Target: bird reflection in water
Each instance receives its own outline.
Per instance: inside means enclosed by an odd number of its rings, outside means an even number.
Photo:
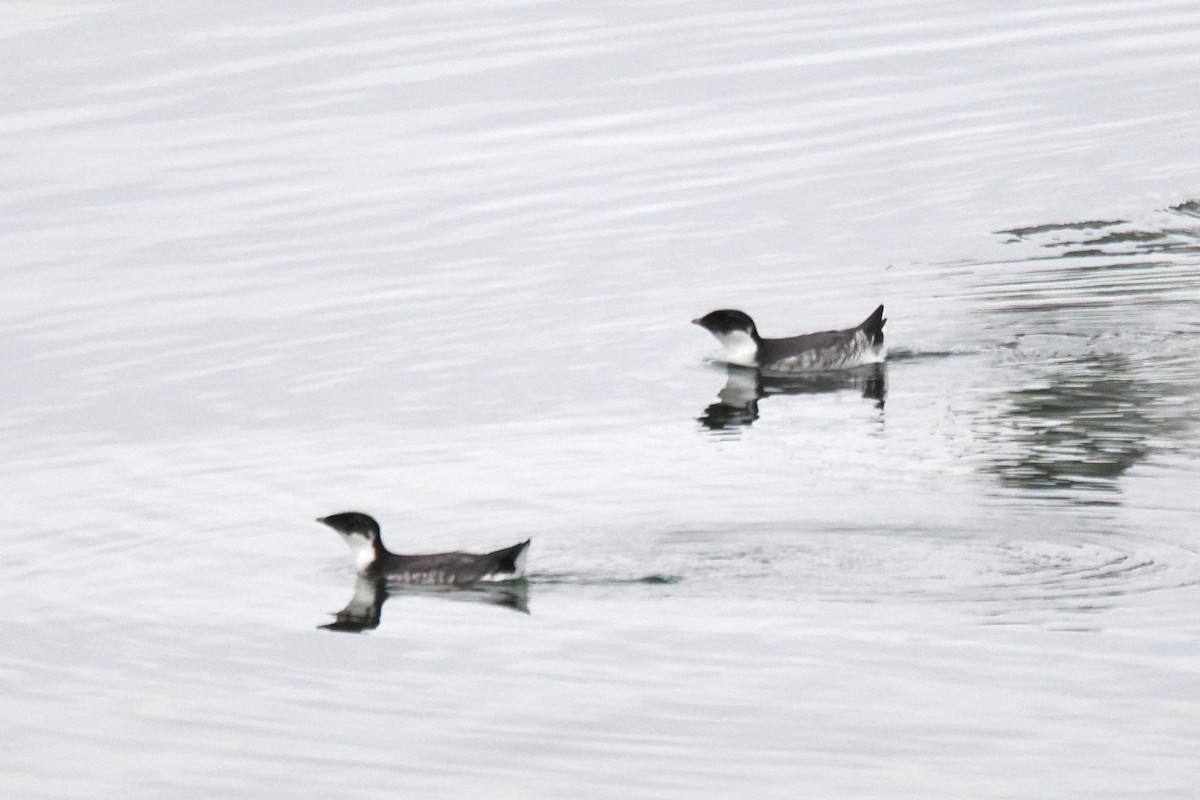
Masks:
[[[353,596],[344,608],[334,614],[334,621],[318,627],[322,629],[343,632],[363,632],[373,630],[380,624],[383,605],[390,596],[412,596],[431,597],[466,602],[474,602],[504,607],[525,614],[529,614],[526,580],[521,580],[490,584],[478,584],[465,588],[425,587],[407,585],[390,588],[386,580],[361,575],[357,577]]]
[[[727,377],[726,385],[719,391],[717,402],[710,404],[697,419],[704,427],[716,431],[751,426],[759,418],[759,401],[773,395],[792,395],[826,393],[850,390],[859,391],[865,399],[873,400],[878,409],[883,410],[886,393],[886,363],[879,363],[848,370],[781,376],[766,374],[757,369],[725,364]]]

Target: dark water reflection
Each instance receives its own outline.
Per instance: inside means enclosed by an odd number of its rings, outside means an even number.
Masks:
[[[390,597],[400,596],[417,597],[429,597],[462,602],[471,602],[499,606],[523,613],[529,614],[527,586],[526,581],[517,581],[463,588],[425,588],[409,586],[391,588],[385,580],[357,576],[353,596],[344,608],[334,614],[334,621],[318,627],[330,631],[359,633],[377,629],[381,623],[383,606]]]
[[[1009,243],[1028,242],[1056,252],[1057,257],[1127,254],[1173,254],[1200,255],[1200,240],[1196,226],[1190,219],[1200,219],[1200,201],[1192,200],[1172,207],[1166,212],[1176,219],[1160,225],[1139,225],[1126,220],[1101,220],[1070,223],[1055,223],[1016,228],[996,232],[1007,237]],[[1117,263],[1101,265],[1098,269],[1121,268],[1129,265]]]
[[[1009,406],[1005,414],[1011,442],[1018,446],[1014,457],[998,459],[992,467],[1005,485],[1033,489],[1061,489],[1086,488],[1107,492],[1116,489],[1116,480],[1150,453],[1152,440],[1176,427],[1156,413],[1153,408],[1168,387],[1137,378],[1131,359],[1116,353],[1096,353],[1057,367],[1042,385],[1012,389],[1008,394]]]
[[[759,404],[763,399],[777,395],[796,395],[830,393],[844,391],[859,391],[864,399],[874,400],[876,408],[882,411],[887,391],[886,364],[872,364],[853,370],[824,372],[786,377],[764,375],[759,370],[733,365],[726,365],[726,384],[718,393],[717,402],[708,405],[697,419],[704,427],[712,431],[733,430],[750,426],[760,417]]]
[[[1078,502],[1117,503],[1118,480],[1155,450],[1177,448],[1196,417],[1200,338],[1197,334],[1200,238],[1196,202],[1170,208],[1158,225],[1112,221],[1041,225],[1002,232],[1011,244],[1032,244],[1036,250],[1026,262],[1002,267],[1013,270],[988,298],[1021,374],[1000,399],[1002,410],[990,435],[996,446],[989,467],[1004,486],[1039,492],[1068,493]]]

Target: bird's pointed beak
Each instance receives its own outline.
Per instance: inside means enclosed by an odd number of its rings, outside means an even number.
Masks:
[[[702,320],[701,318],[698,318],[691,320],[691,323],[696,325],[700,325],[702,324]]]

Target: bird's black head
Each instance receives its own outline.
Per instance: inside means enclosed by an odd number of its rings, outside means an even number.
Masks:
[[[759,337],[755,324],[750,316],[741,311],[732,309],[719,309],[711,312],[702,317],[692,320],[693,323],[701,326],[719,338],[738,333],[743,333],[757,341]]]
[[[372,540],[378,539],[380,534],[380,528],[376,520],[367,514],[356,512],[344,512],[320,518],[317,521],[327,525],[343,536],[360,536]]]
[[[317,519],[317,521],[327,525],[335,530],[351,550],[354,556],[356,565],[360,572],[367,572],[374,566],[379,558],[387,553],[381,541],[380,528],[376,520],[366,514],[358,512],[344,512]]]

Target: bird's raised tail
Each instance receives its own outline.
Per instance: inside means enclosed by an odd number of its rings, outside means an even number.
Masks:
[[[858,327],[868,338],[872,347],[877,347],[883,345],[884,339],[883,328],[887,320],[883,316],[885,306],[881,305],[867,318]]]
[[[524,576],[528,551],[531,541],[527,539],[523,542],[510,547],[495,551],[489,554],[494,560],[494,575],[493,580],[515,580]]]

